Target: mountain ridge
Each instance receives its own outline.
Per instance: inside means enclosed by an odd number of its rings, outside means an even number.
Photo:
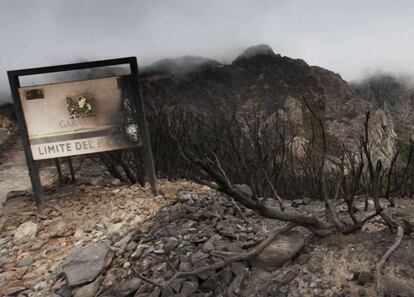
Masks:
[[[378,158],[388,161],[395,152],[396,136],[392,119],[374,103],[357,92],[353,86],[342,78],[339,74],[318,66],[309,66],[305,61],[275,54],[269,46],[263,45],[259,45],[248,48],[229,64],[219,64],[204,68],[197,68],[181,76],[175,76],[170,73],[154,72],[147,71],[142,77],[144,88],[148,90],[143,95],[153,101],[165,100],[160,93],[156,94],[148,89],[163,89],[168,95],[168,105],[189,105],[199,108],[206,108],[213,105],[231,104],[245,110],[260,106],[269,114],[285,112],[296,115],[303,129],[307,128],[304,119],[307,115],[303,107],[303,98],[307,99],[323,119],[328,133],[337,138],[339,142],[353,142],[356,146],[362,131],[365,112],[370,111],[372,115],[370,133],[377,148]]]

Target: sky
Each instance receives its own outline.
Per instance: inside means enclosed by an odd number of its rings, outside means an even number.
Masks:
[[[305,60],[309,65],[317,65],[339,73],[345,80],[356,80],[376,71],[381,71],[414,75],[414,1],[361,0],[204,0],[37,0],[0,0],[0,100],[8,100],[9,92],[6,71],[10,70],[76,62],[82,60],[94,60],[136,55],[141,67],[163,58],[187,55],[198,55],[229,63],[246,48],[252,45],[265,43],[282,55]]]

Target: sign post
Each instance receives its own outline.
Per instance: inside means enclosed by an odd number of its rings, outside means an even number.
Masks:
[[[155,170],[145,112],[139,85],[137,61],[135,57],[123,58],[63,65],[8,71],[9,81],[14,103],[19,129],[21,136],[35,200],[40,209],[45,206],[44,197],[37,165],[38,160],[66,157],[143,146],[146,174],[149,181],[154,195],[158,195]],[[116,76],[51,84],[20,87],[19,77],[33,75],[120,65],[129,64],[130,75]]]

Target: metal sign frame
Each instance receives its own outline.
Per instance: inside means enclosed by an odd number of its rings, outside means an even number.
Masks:
[[[128,64],[130,69],[130,74],[126,76],[131,78],[131,86],[133,98],[133,103],[137,112],[137,122],[142,139],[144,150],[144,158],[146,174],[151,186],[152,191],[154,195],[158,195],[158,189],[156,183],[156,176],[147,122],[145,116],[145,111],[139,84],[138,66],[136,57],[126,57],[123,58],[95,61],[61,65],[8,71],[7,72],[15,110],[19,131],[21,135],[23,147],[28,169],[33,191],[34,198],[39,208],[42,209],[45,207],[45,201],[39,173],[38,162],[34,160],[32,155],[28,133],[23,111],[21,100],[19,93],[20,83],[19,77],[24,76],[62,72],[66,71],[87,69],[120,65],[124,65]]]

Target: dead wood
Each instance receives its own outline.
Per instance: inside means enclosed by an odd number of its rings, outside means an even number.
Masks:
[[[383,266],[389,257],[396,249],[399,245],[400,244],[404,234],[404,230],[401,226],[397,226],[397,233],[396,238],[394,243],[386,252],[376,266],[376,287],[378,294],[380,297],[384,296],[384,291],[381,271]]]
[[[278,235],[287,231],[297,226],[296,224],[289,223],[284,226],[273,231],[269,234],[267,238],[262,241],[253,248],[246,252],[232,255],[211,265],[206,265],[190,271],[176,271],[172,277],[166,281],[160,284],[158,284],[151,280],[141,275],[141,274],[134,270],[135,274],[144,281],[148,283],[157,287],[162,288],[167,294],[172,292],[170,286],[173,281],[177,279],[181,279],[199,275],[205,272],[213,270],[221,269],[230,264],[234,262],[246,261],[257,256],[262,253],[264,249],[272,243]],[[219,255],[226,255],[220,251],[217,251],[216,254]]]

